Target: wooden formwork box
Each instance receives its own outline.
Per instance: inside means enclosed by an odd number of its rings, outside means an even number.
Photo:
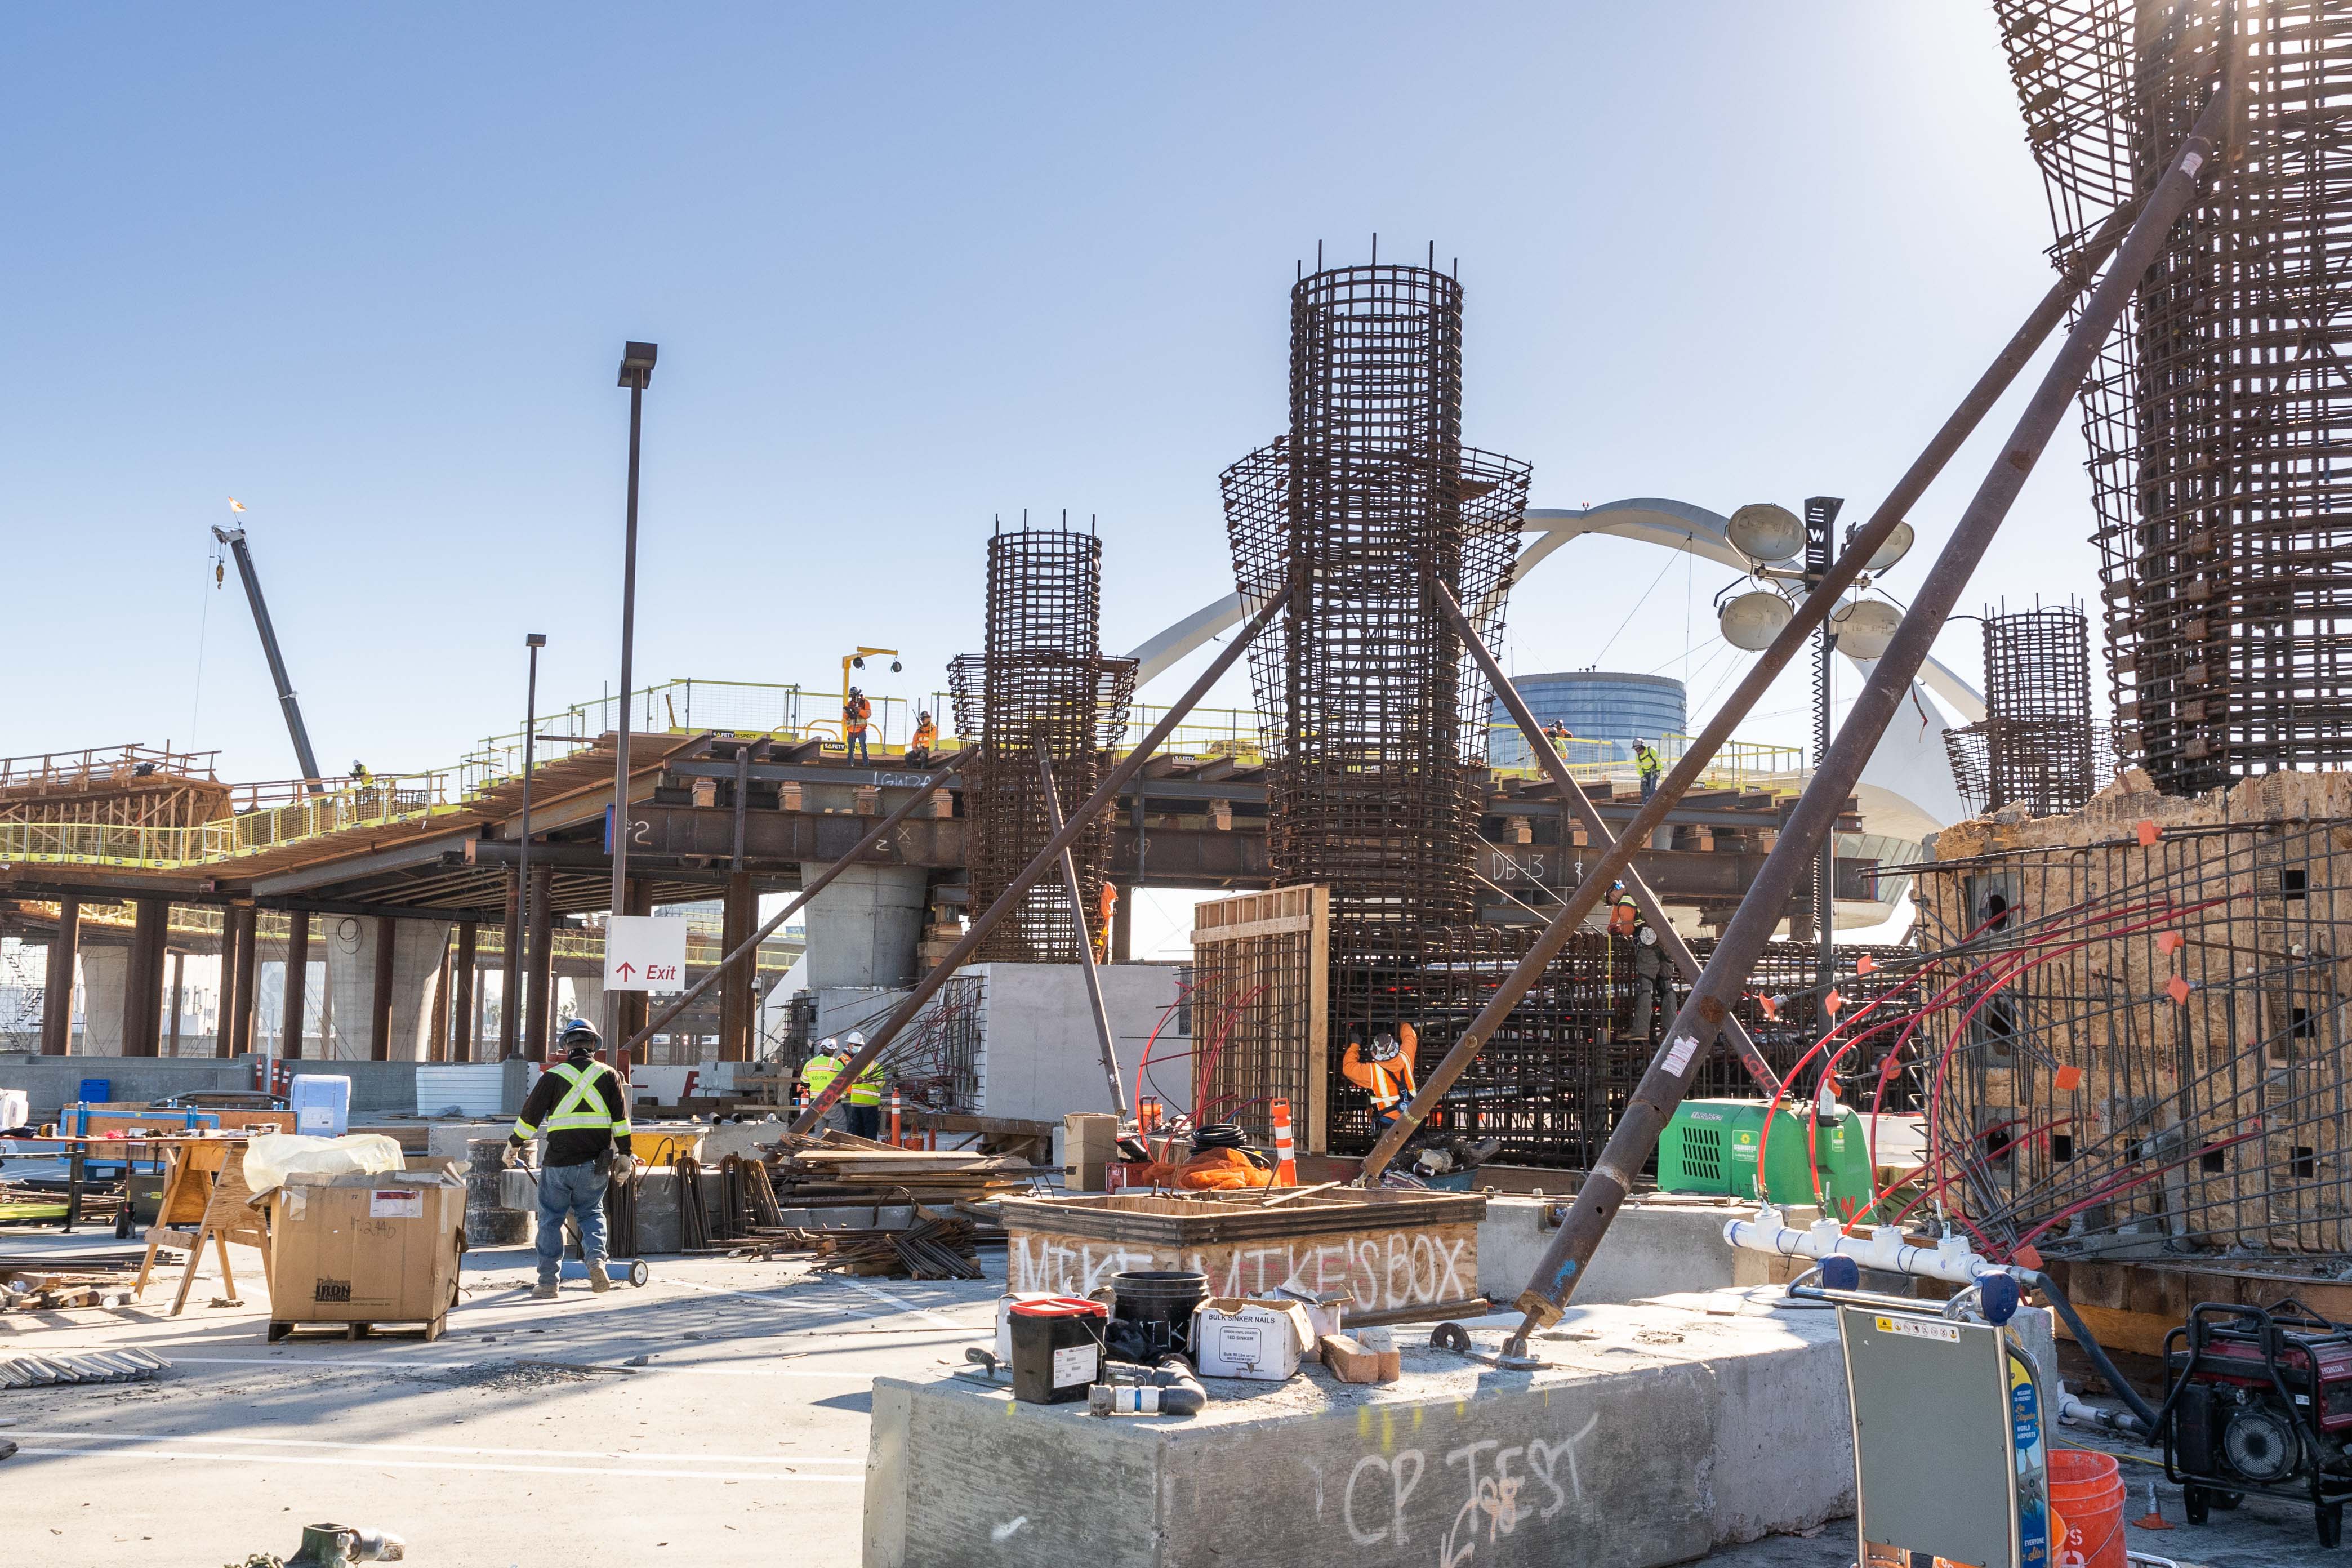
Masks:
[[[1930,930],[1955,938],[1983,921],[1985,894],[1996,889],[2029,921],[2083,904],[2139,899],[2211,906],[2173,915],[2159,907],[2114,923],[2147,927],[2122,936],[2086,926],[2048,945],[2081,947],[2052,957],[2015,986],[2018,1021],[2042,1054],[2085,1075],[2076,1090],[2062,1093],[2033,1050],[1969,1052],[1981,1067],[1954,1078],[1955,1109],[1976,1126],[2064,1124],[2075,1141],[2074,1156],[2116,1160],[2125,1141],[2142,1142],[2141,1163],[2166,1170],[2116,1199],[2146,1219],[2164,1213],[2168,1241],[2277,1254],[2345,1254],[2352,1245],[2352,1052],[2347,1052],[2352,955],[2352,775],[2279,773],[2194,798],[2114,789],[2075,816],[2023,822],[1972,821],[1944,831],[1935,842],[1938,862],[1969,862],[1917,879]],[[2043,1136],[2014,1152],[2008,1184],[2052,1180],[2055,1154]],[[1940,1051],[1961,1024],[1966,997],[1936,1010],[1926,1049]],[[2229,1146],[2175,1165],[2180,1154],[2227,1139]],[[1956,969],[1928,983],[1931,993],[1957,976]]]
[[[1004,1198],[998,1205],[1008,1242],[1007,1289],[1085,1296],[1127,1270],[1192,1270],[1206,1275],[1211,1296],[1246,1296],[1287,1288],[1320,1297],[1344,1295],[1356,1313],[1464,1302],[1478,1295],[1477,1231],[1488,1202],[1482,1194],[1373,1190],[1303,1194],[1294,1200],[1267,1204],[1265,1194],[1126,1194],[1060,1198]]]
[[[1201,902],[1194,910],[1193,1104],[1196,1109],[1224,1100],[1238,1107],[1234,1119],[1258,1142],[1271,1143],[1271,1119],[1265,1101],[1280,1097],[1290,1102],[1297,1147],[1314,1153],[1328,1152],[1328,987],[1329,889],[1300,884]]]

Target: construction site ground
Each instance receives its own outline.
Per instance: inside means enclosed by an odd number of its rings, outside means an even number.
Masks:
[[[289,1553],[304,1521],[331,1521],[398,1531],[417,1565],[778,1562],[835,1568],[858,1563],[872,1378],[947,1376],[989,1338],[1003,1254],[984,1254],[997,1278],[975,1282],[922,1283],[824,1277],[794,1261],[659,1258],[648,1286],[594,1296],[575,1280],[556,1302],[531,1301],[532,1255],[514,1248],[472,1252],[443,1338],[269,1343],[257,1255],[236,1253],[244,1303],[220,1307],[220,1277],[208,1263],[175,1320],[167,1283],[131,1308],[0,1316],[0,1356],[138,1345],[173,1363],[156,1382],[0,1391],[0,1437],[20,1447],[0,1473],[21,1554],[99,1568],[242,1563],[253,1552]],[[2320,1561],[2307,1510],[2252,1498],[2209,1528],[2131,1532],[2133,1549],[2221,1568],[2257,1568]],[[1843,1568],[1855,1557],[1851,1521],[1836,1521],[1809,1538],[1783,1536],[1717,1551],[1710,1568]],[[2166,1516],[2181,1521],[2179,1494],[2149,1465],[2126,1461],[2134,1515],[2144,1512],[2151,1477]],[[113,1248],[112,1237],[10,1231],[10,1250]]]

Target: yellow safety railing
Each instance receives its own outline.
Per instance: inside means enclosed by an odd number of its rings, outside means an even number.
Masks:
[[[1699,787],[1792,793],[1801,787],[1807,773],[1803,749],[1733,740],[1724,743],[1700,773]],[[1633,752],[1633,740],[1574,737],[1555,745],[1580,784],[1604,783],[1638,786],[1640,769]],[[1489,757],[1499,758],[1526,754],[1527,742],[1515,724],[1489,725]],[[1660,758],[1661,772],[1673,769],[1687,752],[1692,737],[1670,731],[1654,739],[1642,737]],[[1493,767],[1496,777],[1535,779],[1547,776],[1545,770],[1531,757],[1522,763]]]

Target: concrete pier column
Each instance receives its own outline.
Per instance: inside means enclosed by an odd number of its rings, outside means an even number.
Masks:
[[[1118,898],[1114,909],[1110,949],[1110,961],[1116,963],[1131,963],[1133,909],[1136,889],[1130,885],[1118,889]]]
[[[750,1060],[753,1010],[753,983],[756,977],[756,963],[749,961],[735,966],[719,979],[721,1007],[719,1059],[725,1061]],[[730,874],[723,894],[721,951],[723,956],[749,939],[757,929],[758,900],[748,871]]]
[[[326,1006],[322,1009],[321,1032],[324,1041],[318,1055],[325,1058],[373,1060],[377,1032],[375,1009],[379,947],[389,948],[380,940],[378,918],[330,914],[320,917],[325,950]],[[389,998],[388,976],[383,997]]]
[[[548,1053],[552,1006],[552,868],[541,864],[531,868],[529,901],[529,945],[528,1010],[526,1016],[525,1054],[532,1059],[543,1060]]]
[[[808,985],[813,990],[841,986],[894,987],[910,984],[916,977],[916,953],[925,913],[928,875],[922,868],[860,865],[846,869],[806,906]],[[826,868],[825,863],[803,863],[803,880],[814,879]]]
[[[457,922],[455,957],[451,973],[453,993],[450,1013],[449,1059],[454,1062],[472,1061],[476,1023],[478,922],[469,919]]]
[[[393,928],[389,943],[390,1005],[386,1017],[388,1056],[377,1059],[419,1061],[431,1060],[434,1011],[446,999],[440,982],[451,929],[449,921],[403,919],[383,921],[382,925]]]
[[[124,978],[121,1055],[153,1058],[160,1051],[169,901],[163,898],[144,897],[134,900],[135,919],[131,945]]]
[[[305,911],[289,911],[289,927],[282,987],[281,1041],[280,1053],[284,1060],[302,1058],[306,1023],[306,993],[308,978],[310,916]]]
[[[521,977],[525,945],[521,925],[521,879],[514,869],[505,872],[506,898],[501,968],[502,977],[499,1024],[499,1054],[502,1058],[521,1056]]]
[[[603,978],[595,976],[577,976],[570,979],[574,1003],[574,1016],[596,1026],[601,1034],[604,1028],[606,995]]]
[[[168,1055],[175,1058],[180,1055],[184,1002],[184,951],[176,950],[170,952],[171,979],[168,993]]]
[[[393,1060],[392,1048],[395,961],[399,924],[393,917],[378,917],[373,931],[369,1054],[372,1060]]]
[[[61,1056],[70,1054],[72,1044],[72,1005],[79,937],[80,908],[79,900],[68,897],[59,900],[58,930],[47,949],[41,1048],[44,1055]]]
[[[129,947],[85,945],[79,954],[84,1002],[84,1016],[80,1054],[115,1056],[123,1055],[125,981],[131,966]]]
[[[221,1033],[229,1042],[222,1056],[243,1056],[254,1047],[254,987],[261,977],[261,959],[253,949],[261,939],[261,911],[247,901],[228,907],[228,922],[221,932],[221,948],[236,955],[236,981],[221,992]]]

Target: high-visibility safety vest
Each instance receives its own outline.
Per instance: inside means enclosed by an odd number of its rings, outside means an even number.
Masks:
[[[887,1070],[878,1059],[867,1067],[852,1083],[845,1097],[851,1105],[879,1107]]]
[[[1655,752],[1644,749],[1636,755],[1637,773],[1644,778],[1658,776],[1662,770],[1662,762]]]
[[[615,1138],[630,1136],[631,1128],[625,1113],[617,1118],[613,1115],[598,1088],[601,1077],[616,1076],[608,1065],[593,1060],[579,1068],[566,1061],[549,1068],[548,1072],[569,1086],[543,1123],[535,1126],[518,1116],[512,1136],[528,1140],[543,1131],[550,1133],[570,1130],[607,1131]]]
[[[838,1058],[821,1053],[808,1059],[802,1068],[802,1076],[813,1098],[822,1094],[831,1084],[844,1065]]]

